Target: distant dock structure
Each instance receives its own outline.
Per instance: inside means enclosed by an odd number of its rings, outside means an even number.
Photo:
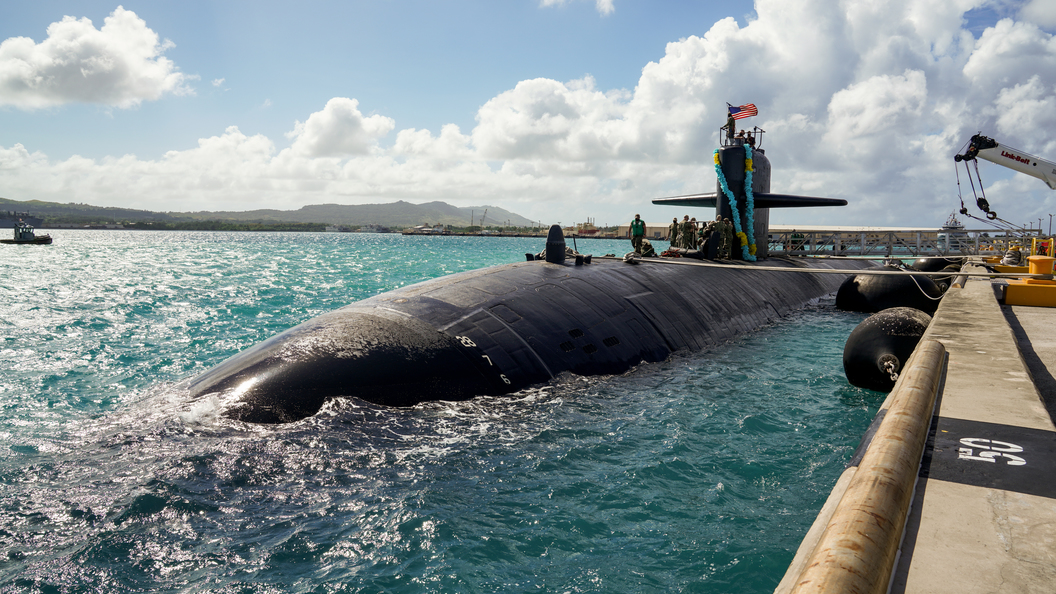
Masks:
[[[1045,235],[995,233],[994,229],[972,229],[952,231],[945,228],[921,227],[835,226],[805,224],[807,225],[769,225],[766,233],[767,253],[772,256],[805,256],[884,257],[909,258],[943,256],[1001,255],[1014,246],[1028,246],[1036,239],[1049,237]],[[645,236],[651,240],[667,240],[669,221],[661,223],[647,221]],[[618,225],[616,236],[622,239],[630,239],[629,224]]]
[[[925,227],[823,226],[825,225],[770,225],[767,237],[770,252],[775,255],[802,256],[895,257],[999,255],[1014,246],[1029,245],[1033,239],[1041,236],[1034,234],[1014,234],[988,229],[960,229]]]
[[[14,229],[20,221],[33,227],[41,227],[43,224],[43,218],[25,212],[7,211],[0,211],[0,228]]]

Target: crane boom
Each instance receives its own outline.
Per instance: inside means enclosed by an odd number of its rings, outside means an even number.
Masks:
[[[999,143],[995,140],[979,133],[971,137],[968,150],[962,155],[955,155],[956,162],[973,160],[977,157],[994,163],[1032,176],[1042,180],[1052,189],[1056,190],[1056,163],[1035,156],[1025,152]]]

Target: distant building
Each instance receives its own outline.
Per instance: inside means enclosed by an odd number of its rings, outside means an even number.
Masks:
[[[438,224],[436,225],[420,225],[412,228],[404,229],[402,233],[405,234],[426,234],[431,235],[444,234],[449,233],[443,225]]]
[[[393,231],[389,228],[381,225],[375,224],[369,224],[360,227],[357,231],[359,233],[390,233]]]
[[[588,237],[596,237],[600,235],[600,231],[596,226],[593,218],[588,218],[586,223],[576,224],[575,231],[576,235]]]

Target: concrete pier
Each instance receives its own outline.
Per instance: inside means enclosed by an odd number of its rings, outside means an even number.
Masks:
[[[873,514],[870,499],[854,492],[856,483],[882,485],[892,477],[882,469],[896,455],[916,455],[910,438],[897,454],[890,453],[890,441],[878,444],[872,434],[881,435],[892,422],[893,410],[928,408],[929,393],[907,384],[912,358],[844,476],[840,479],[776,591],[935,593],[1056,593],[1056,431],[1049,411],[1056,411],[1056,309],[1000,305],[990,280],[967,280],[962,288],[949,289],[920,345],[934,351],[938,342],[947,355],[914,358],[940,376],[930,413],[921,413],[915,422],[929,428],[918,471],[898,478],[914,494],[903,513],[889,509],[868,524],[848,524],[840,515],[850,512]],[[904,532],[898,552],[837,556],[841,551],[870,551],[893,530]],[[880,472],[865,468],[870,456],[879,460]],[[877,487],[872,495],[884,499],[892,497]],[[969,263],[966,271],[986,271]]]

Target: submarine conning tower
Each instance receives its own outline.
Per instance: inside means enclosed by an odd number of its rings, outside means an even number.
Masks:
[[[749,213],[746,187],[747,169],[747,146],[730,145],[721,147],[716,154],[728,188],[736,200],[739,227],[749,234],[748,225],[752,220],[754,228],[751,232],[757,247],[756,258],[766,258],[768,253],[769,208],[756,206],[753,213]],[[754,148],[752,152],[752,187],[753,198],[762,194],[770,194],[771,165],[762,148]],[[716,195],[724,198],[717,201],[715,215],[733,221],[735,215],[728,197],[724,193],[720,180],[716,178]],[[731,258],[741,259],[742,252],[738,238],[734,236],[734,244],[731,250]]]
[[[753,222],[751,231],[756,245],[756,258],[768,256],[769,212],[771,208],[811,207],[822,206],[845,206],[848,201],[841,199],[770,193],[771,177],[771,164],[762,148],[749,146],[738,138],[732,139],[725,138],[725,130],[720,130],[724,140],[709,161],[716,169],[716,192],[653,199],[651,203],[661,205],[716,208],[710,220],[720,216],[734,221],[734,211],[740,220],[738,226],[747,235],[749,231],[749,217]],[[746,182],[749,150],[751,154],[752,181],[751,186],[753,209],[749,216]],[[739,239],[735,236],[730,258],[738,260],[744,259]],[[756,126],[754,134],[760,145],[764,131]],[[733,199],[733,204],[722,187],[724,181]]]

